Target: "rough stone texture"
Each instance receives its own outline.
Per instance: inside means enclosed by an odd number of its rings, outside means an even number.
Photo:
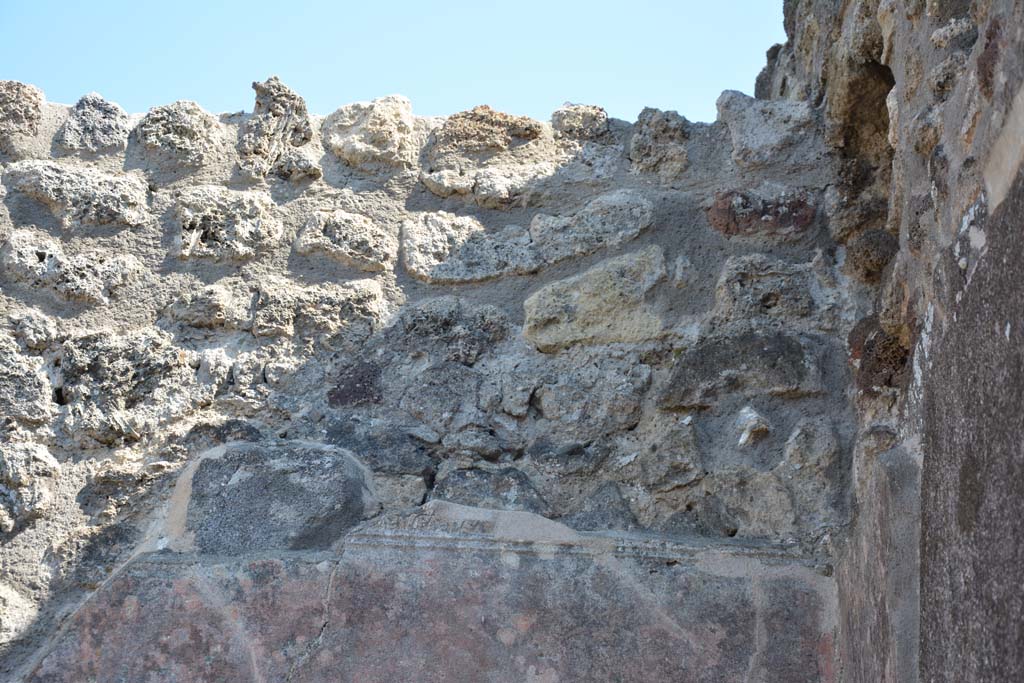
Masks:
[[[296,251],[303,254],[323,253],[341,262],[364,271],[375,272],[392,268],[397,258],[399,244],[397,232],[381,226],[368,217],[339,210],[331,213],[322,213],[312,216],[302,230],[296,243]]]
[[[400,96],[345,106],[325,119],[308,113],[300,97],[273,78],[257,85],[255,112],[212,116],[186,101],[154,109],[121,141],[116,110],[88,96],[75,108],[45,102],[34,87],[0,82],[0,661],[4,680],[326,680],[948,681],[1021,679],[1020,425],[1020,223],[1024,209],[1022,2],[786,1],[787,44],[772,48],[754,97],[723,93],[716,123],[692,123],[675,113],[646,108],[635,124],[611,119],[596,106],[564,105],[545,123],[480,107],[445,118],[419,118]]]
[[[268,194],[258,191],[234,191],[218,186],[199,186],[183,192],[175,203],[174,212],[175,221],[180,227],[178,251],[182,259],[201,258],[240,260],[252,258],[261,248],[280,238],[282,229],[275,215],[276,206]]]
[[[704,339],[677,359],[670,377],[659,401],[661,408],[672,410],[706,408],[719,396],[725,393],[757,394],[762,393],[795,397],[819,393],[823,388],[818,363],[807,343],[796,337],[782,333],[766,334],[755,331],[743,331],[720,337],[711,337]]]
[[[325,120],[323,134],[325,144],[336,156],[355,167],[393,166],[400,167],[411,167],[416,161],[424,141],[428,123],[413,117],[411,102],[405,97],[392,95],[366,103],[354,103],[341,108]]]
[[[125,148],[130,130],[129,116],[118,104],[109,102],[97,93],[91,93],[82,97],[70,111],[67,119],[58,130],[55,140],[57,146],[72,153],[88,153],[97,154],[117,152]]]
[[[840,181],[825,194],[831,234],[845,246],[845,273],[877,288],[878,294],[848,337],[857,398],[860,437],[854,455],[852,483],[857,512],[847,547],[839,553],[838,572],[844,675],[855,681],[906,681],[1015,680],[1024,676],[1020,643],[1021,603],[1012,585],[1020,585],[1020,515],[1011,512],[1018,497],[1019,446],[1009,446],[1019,428],[1019,279],[1013,274],[1022,256],[1007,227],[1020,222],[1019,175],[1024,119],[1022,25],[1024,6],[1019,0],[936,2],[859,1],[842,4],[809,0],[786,3],[787,44],[773,48],[758,84],[758,96],[817,102],[825,118],[826,140],[839,151]]]
[[[608,116],[603,108],[591,105],[572,104],[568,103],[561,108],[552,113],[552,126],[558,135],[588,139],[597,138],[605,134],[609,130]]]
[[[29,443],[8,442],[0,445],[0,532],[9,533],[18,525],[42,515],[50,506],[53,494],[51,482],[60,474],[60,466],[43,445]]]
[[[240,171],[249,178],[258,180],[272,171],[281,177],[291,180],[306,178],[317,179],[322,173],[313,161],[297,150],[307,145],[313,137],[312,125],[303,99],[287,87],[275,76],[262,83],[254,82],[253,86],[256,96],[253,114],[240,126],[238,145]]]
[[[0,151],[7,152],[7,147],[15,136],[34,137],[39,131],[44,101],[43,92],[34,86],[4,79],[0,84]]]
[[[218,121],[193,101],[181,101],[152,109],[138,125],[136,132],[145,152],[156,164],[169,163],[190,167],[200,166],[211,157],[216,145]]]
[[[39,202],[49,208],[64,229],[71,229],[89,225],[102,226],[108,225],[134,227],[141,225],[148,220],[146,185],[142,178],[133,173],[110,174],[87,167],[66,166],[50,161],[29,160],[13,164],[4,171],[4,183],[8,190]]]
[[[732,159],[742,169],[752,169],[779,165],[790,171],[800,168],[800,164],[821,162],[826,153],[823,142],[819,136],[813,134],[815,119],[814,111],[808,102],[754,100],[744,94],[734,91],[725,91],[717,101],[719,119],[727,125],[732,142]]]
[[[493,623],[493,640],[483,639],[473,613],[463,622],[403,601],[393,607],[417,634],[464,622],[449,640],[426,636],[393,675],[407,677],[427,660],[447,667],[443,641],[482,653],[464,673],[439,668],[438,680],[497,678],[512,670],[537,680],[602,678],[605,669],[623,680],[835,680],[836,600],[828,573],[836,532],[847,520],[846,485],[853,424],[844,398],[849,378],[835,352],[856,321],[821,205],[831,167],[774,180],[732,163],[728,127],[646,112],[636,127],[609,119],[599,107],[566,104],[546,124],[481,108],[443,119],[417,118],[402,97],[348,106],[325,119],[308,114],[300,97],[273,78],[257,84],[255,112],[212,117],[188,102],[154,108],[121,143],[105,143],[104,106],[89,96],[73,108],[54,105],[4,165],[0,244],[5,320],[0,398],[13,475],[4,475],[0,597],[13,613],[0,621],[4,677],[137,677],[178,665],[178,679],[239,676],[228,647],[187,665],[184,650],[157,653],[163,627],[140,612],[115,629],[97,626],[96,652],[140,647],[135,663],[60,665],[76,646],[56,643],[54,626],[98,609],[121,576],[133,575],[154,591],[131,598],[160,606],[178,563],[190,557],[249,586],[251,562],[275,562],[285,578],[321,565],[306,597],[333,592],[367,520],[410,518],[413,546],[429,544],[431,521],[416,522],[424,510],[460,510],[463,517],[551,530],[567,539],[554,553],[526,554],[529,572],[515,574],[516,550],[474,555],[469,565],[450,553],[409,555],[391,535],[370,535],[366,566],[351,568],[354,588],[370,568],[404,582],[411,566],[438,563],[437,599],[469,580]],[[315,680],[348,663],[328,664],[284,625],[281,653],[242,662]],[[724,187],[764,199],[723,231],[708,210]],[[651,654],[621,656],[623,624],[633,624]],[[523,593],[515,612],[504,612],[520,581],[539,586],[578,584],[580,589]],[[452,543],[476,545],[470,523],[443,522]],[[340,653],[358,645],[319,623],[320,641]],[[60,475],[24,464],[28,453],[49,454]],[[539,619],[536,640],[519,643],[519,619]],[[563,649],[566,619],[578,624],[579,644]],[[596,664],[587,643],[601,632],[608,648]],[[642,544],[622,571],[614,547]],[[179,602],[182,624],[207,619]],[[292,588],[269,583],[260,604]],[[367,635],[388,629],[367,611]],[[597,547],[577,530],[606,534]],[[734,108],[738,117],[756,101],[740,98]],[[373,581],[351,595],[375,595]]]
[[[577,344],[635,343],[655,338],[662,329],[661,319],[644,304],[644,295],[665,276],[664,256],[659,246],[605,261],[577,276],[548,285],[524,301],[525,320],[523,334],[525,339],[544,352],[551,352]]]
[[[629,155],[635,170],[639,172],[654,172],[667,181],[677,180],[689,167],[687,144],[691,134],[691,123],[675,112],[665,112],[646,107],[639,116],[630,142]]]
[[[467,194],[482,207],[499,208],[517,199],[531,183],[554,173],[562,154],[555,142],[551,126],[531,119],[495,111],[485,105],[447,118],[440,126],[433,130],[424,152],[425,165],[420,176],[424,184],[431,192],[442,197]]]
[[[35,288],[47,288],[64,298],[92,303],[106,303],[114,290],[139,277],[142,270],[141,263],[133,255],[123,254],[110,257],[101,252],[89,252],[70,257],[65,254],[59,242],[48,236],[28,230],[14,230],[0,251],[0,264],[9,278]]]

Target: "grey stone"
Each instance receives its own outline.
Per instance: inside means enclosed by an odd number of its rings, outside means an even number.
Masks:
[[[220,133],[218,121],[194,102],[184,100],[151,109],[135,129],[138,139],[153,162],[175,164],[185,167],[197,167],[212,158],[218,145]]]
[[[430,495],[432,500],[441,500],[459,504],[490,509],[521,511],[543,514],[548,511],[548,506],[524,473],[512,466],[490,469],[453,469],[439,474],[434,488]]]
[[[61,126],[56,135],[55,142],[58,146],[70,152],[86,152],[96,154],[118,152],[126,147],[130,129],[128,114],[118,105],[108,101],[95,92],[84,96],[71,108],[68,118]]]
[[[360,521],[378,511],[370,475],[352,454],[344,449],[300,442],[260,444],[229,444],[216,456],[201,459],[191,481],[191,493],[187,514],[187,529],[194,535],[196,549],[202,553],[216,555],[241,555],[276,549],[285,550],[327,549]]]
[[[240,128],[237,147],[240,155],[239,168],[246,175],[254,179],[264,178],[272,169],[289,178],[317,175],[312,169],[285,168],[284,164],[298,160],[293,156],[287,156],[288,150],[306,145],[313,137],[312,125],[303,99],[282,83],[275,75],[262,83],[256,82],[252,84],[256,97],[253,113]]]
[[[369,272],[391,269],[397,259],[399,246],[397,230],[382,225],[365,216],[342,211],[312,215],[303,228],[296,243],[296,251],[303,254],[323,253],[347,265]]]
[[[745,395],[767,394],[794,397],[811,395],[821,392],[823,388],[818,361],[812,349],[800,338],[783,333],[766,333],[755,331],[747,331],[731,336],[704,339],[677,359],[674,369],[659,398],[659,405],[662,409],[673,410],[704,408],[727,392]]]

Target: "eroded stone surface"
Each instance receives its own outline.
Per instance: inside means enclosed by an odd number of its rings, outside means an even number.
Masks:
[[[815,120],[813,110],[809,103],[797,101],[771,101],[757,100],[735,91],[727,91],[720,96],[717,104],[720,120],[727,125],[733,145],[732,159],[740,168],[755,169],[771,165],[780,166],[789,161],[790,170],[797,170],[800,163],[821,163],[825,150],[820,137],[813,135]],[[800,158],[802,154],[810,155],[806,160]]]
[[[482,207],[498,208],[513,200],[533,182],[554,172],[558,162],[551,126],[531,119],[496,111],[487,106],[481,106],[450,116],[432,133],[424,151],[425,163],[421,179],[430,191],[440,196],[469,195]]]
[[[398,167],[410,167],[416,162],[425,137],[426,128],[412,115],[412,104],[407,98],[397,95],[391,95],[366,103],[355,103],[341,108],[325,120],[323,133],[325,144],[335,155],[355,167],[391,166]]]
[[[116,152],[125,148],[130,131],[129,115],[118,105],[108,101],[95,92],[82,97],[72,108],[67,119],[58,130],[55,141],[58,146],[70,152],[86,152],[94,154]]]
[[[660,248],[653,247],[629,255],[607,260],[580,275],[549,285],[534,294],[524,302],[525,314],[524,337],[542,351],[549,352],[576,344],[634,343],[654,338],[660,333],[663,324],[659,316],[644,303],[644,295],[665,276],[664,256]]]
[[[300,168],[302,161],[307,158],[295,149],[307,145],[313,136],[312,125],[303,99],[280,81],[277,77],[271,77],[266,82],[253,82],[256,99],[252,115],[242,126],[239,133],[238,150],[240,155],[239,168],[245,174],[254,179],[262,178],[272,171],[285,178],[296,179],[305,177],[316,178],[320,176],[319,168],[310,160],[308,167]]]
[[[282,228],[275,214],[276,206],[267,193],[256,191],[234,191],[218,186],[200,186],[182,193],[175,203],[174,212],[175,221],[180,230],[178,240],[180,256],[185,259],[200,258],[243,260],[251,258],[261,249],[280,238]]]
[[[148,155],[157,163],[170,163],[188,167],[196,167],[201,165],[213,155],[220,129],[217,120],[194,102],[184,100],[152,109],[138,125],[136,132]]]
[[[11,80],[2,80],[0,84],[0,147],[6,147],[14,136],[33,136],[38,133],[44,100],[43,93],[34,86]]]
[[[91,225],[108,225],[134,227],[140,226],[149,218],[146,183],[135,173],[110,174],[85,167],[75,167],[42,160],[28,160],[13,164],[4,171],[3,183],[10,191],[21,194],[46,205],[66,230]]]
[[[644,108],[639,117],[630,144],[629,155],[635,169],[641,172],[655,172],[664,179],[670,181],[677,179],[689,168],[687,145],[691,132],[691,123],[674,111],[665,112],[651,108]]]
[[[88,252],[68,257],[59,242],[42,233],[26,230],[15,230],[0,250],[0,262],[8,277],[30,286],[50,289],[63,298],[91,303],[106,303],[114,290],[139,278],[144,268],[136,257],[128,254],[108,255],[101,251]]]
[[[44,446],[31,443],[8,442],[0,444],[0,533],[10,533],[17,526],[44,514],[51,505],[53,494],[53,480],[60,476],[61,467]]]
[[[323,253],[343,263],[365,271],[381,271],[392,267],[397,258],[399,245],[397,231],[381,225],[368,217],[343,211],[337,211],[330,213],[322,213],[312,216],[302,230],[296,243],[296,250],[302,254]]]

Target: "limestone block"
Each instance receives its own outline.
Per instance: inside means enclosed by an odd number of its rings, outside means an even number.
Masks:
[[[141,226],[150,219],[147,203],[147,186],[143,178],[135,173],[107,173],[88,167],[73,166],[45,160],[27,160],[12,164],[3,175],[3,183],[11,191],[23,194],[47,206],[65,229],[108,225],[134,227]]]
[[[651,108],[645,108],[638,117],[629,146],[629,156],[635,171],[643,173],[655,173],[666,182],[677,181],[689,167],[689,160],[687,146],[691,133],[692,124],[674,111],[663,111]]]
[[[442,197],[468,193],[481,207],[498,208],[506,205],[534,182],[553,173],[560,159],[555,146],[553,128],[528,118],[498,112],[486,106],[479,107],[450,116],[432,134],[425,148],[421,179],[430,191]]]
[[[151,109],[136,128],[136,134],[150,160],[156,164],[169,163],[190,168],[200,167],[215,155],[221,133],[219,121],[194,102],[184,100]]]
[[[0,442],[0,532],[8,533],[26,522],[43,515],[52,504],[54,480],[60,476],[61,467],[46,448],[38,443],[16,442]]]
[[[635,189],[618,189],[599,195],[585,204],[580,210],[567,215],[557,216],[538,214],[531,221],[529,231],[538,260],[544,263],[553,264],[568,258],[590,254],[601,248],[616,246],[633,239],[654,223],[654,203]]]
[[[38,424],[47,422],[53,414],[55,407],[51,399],[51,385],[43,367],[42,359],[23,354],[14,339],[5,334],[0,334],[0,414],[25,424]]]
[[[529,297],[524,304],[525,318],[523,336],[542,352],[551,352],[577,344],[634,343],[654,338],[661,332],[663,324],[657,312],[644,301],[646,293],[666,276],[664,257],[661,247],[653,246],[634,253],[604,261],[581,274],[546,286]]]
[[[202,372],[203,359],[199,353],[175,347],[166,333],[154,329],[125,335],[112,335],[105,332],[66,340],[59,349],[60,371],[54,393],[61,408],[62,436],[70,442],[86,447],[131,443],[152,435],[155,431],[212,399],[216,386],[215,379]]]
[[[357,168],[392,167],[406,168],[415,165],[425,138],[413,115],[411,102],[398,94],[375,99],[371,102],[360,102],[347,105],[336,111],[324,121],[322,134],[325,146],[338,158]]]
[[[42,91],[34,86],[11,80],[0,80],[0,150],[4,150],[16,136],[31,137],[37,135],[42,117],[44,98]]]
[[[815,124],[814,112],[809,102],[784,100],[757,100],[736,91],[724,91],[717,101],[719,120],[724,122],[728,127],[733,146],[732,158],[737,165],[745,169],[756,169],[786,163],[794,170],[820,162],[824,152],[824,146],[819,138],[813,135]]]
[[[330,213],[320,212],[310,217],[300,233],[296,245],[296,252],[304,254],[323,253],[347,265],[369,272],[382,271],[392,268],[398,256],[398,230],[384,226],[363,215],[338,210]]]
[[[312,166],[303,173],[295,174],[296,168],[287,168],[283,165],[294,164],[305,157],[289,156],[293,149],[304,146],[312,139],[313,131],[305,101],[279,80],[275,75],[263,83],[255,82],[251,85],[257,94],[253,113],[241,127],[237,146],[240,157],[239,168],[247,176],[254,179],[265,177],[272,170],[280,175],[301,177],[317,175]]]
[[[608,115],[603,108],[591,105],[571,104],[567,103],[552,114],[552,126],[558,135],[568,137],[582,139],[592,139],[602,136],[608,129]]]
[[[118,104],[107,101],[98,93],[91,93],[84,96],[71,108],[68,118],[57,131],[55,142],[57,146],[71,153],[85,152],[95,154],[120,152],[126,147],[130,130],[129,116]]]
[[[9,278],[36,287],[48,288],[61,297],[69,300],[97,304],[107,303],[114,290],[139,278],[144,268],[137,258],[129,254],[118,254],[111,256],[107,252],[98,250],[71,256],[66,255],[60,243],[47,235],[31,230],[15,230],[0,250],[0,262],[4,272]]]
[[[174,208],[174,217],[179,230],[178,237],[179,256],[184,259],[197,258],[236,261],[251,259],[265,247],[276,242],[282,234],[282,226],[273,201],[268,193],[256,190],[237,191],[218,186],[207,185],[189,188],[178,195]]]
[[[516,226],[508,226],[498,232],[488,232],[477,219],[470,216],[459,216],[443,211],[420,215],[405,222],[402,228],[402,237],[405,269],[414,277],[434,284],[477,282],[496,278],[505,275],[530,273],[539,268],[531,248],[529,233]]]

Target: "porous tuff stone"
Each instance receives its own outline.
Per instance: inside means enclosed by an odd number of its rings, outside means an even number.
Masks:
[[[126,147],[130,129],[129,115],[118,105],[108,101],[96,93],[91,93],[82,97],[70,111],[67,119],[58,130],[55,141],[58,146],[70,152],[82,152],[96,154],[120,151]]]
[[[280,238],[282,230],[280,223],[275,214],[276,206],[267,193],[259,191],[234,191],[218,186],[198,186],[182,193],[175,203],[174,216],[178,229],[179,254],[183,259],[198,258],[241,260],[252,258],[261,249]]]
[[[326,119],[323,125],[323,135],[325,144],[336,156],[355,167],[410,167],[417,161],[429,123],[413,117],[411,103],[406,97],[391,95],[368,102],[351,104],[341,108]]]
[[[154,108],[143,118],[136,129],[139,140],[154,163],[169,163],[189,167],[200,166],[211,157],[216,148],[219,129],[218,121],[193,101],[180,101],[172,104]]]
[[[501,208],[518,197],[531,183],[554,173],[561,156],[555,143],[552,126],[527,118],[496,111],[486,105],[450,116],[432,133],[424,149],[424,166],[420,179],[430,191],[442,197],[469,195],[480,207]]]
[[[241,171],[251,179],[260,179],[272,171],[286,179],[318,178],[322,173],[313,161],[297,150],[308,144],[313,136],[312,125],[303,99],[286,86],[275,76],[262,83],[254,82],[252,86],[257,95],[252,115],[240,128],[237,147],[240,157],[238,164]]]
[[[264,444],[231,444],[215,453],[202,456],[188,484],[191,488],[185,527],[199,552],[214,555],[242,555],[277,549],[304,550],[327,549],[364,518],[376,514],[378,507],[372,491],[372,476],[351,453],[340,448],[301,441]]]
[[[303,228],[296,243],[296,251],[303,254],[323,253],[343,263],[368,272],[380,271],[393,267],[397,258],[399,245],[398,230],[382,226],[368,217],[339,210],[329,213],[320,213],[311,217]]]
[[[0,264],[10,279],[38,288],[48,288],[61,297],[93,304],[106,303],[114,290],[138,278],[144,268],[137,258],[129,254],[108,255],[101,251],[88,252],[70,257],[65,254],[59,242],[48,236],[30,230],[14,230],[0,251]]]
[[[38,133],[43,110],[44,98],[42,91],[34,86],[10,80],[1,80],[0,85],[0,151],[6,151],[5,148],[15,136],[34,136]]]
[[[149,219],[146,182],[135,173],[123,173],[111,174],[85,167],[76,167],[43,160],[28,160],[11,164],[5,171],[1,180],[9,191],[22,194],[45,205],[67,230],[90,225],[101,226],[109,225],[131,227],[138,227]]]

